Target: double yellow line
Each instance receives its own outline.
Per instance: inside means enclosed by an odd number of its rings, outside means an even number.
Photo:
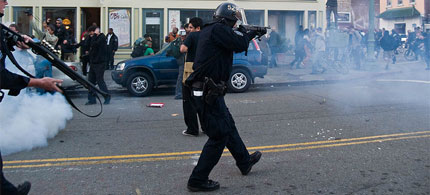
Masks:
[[[4,169],[34,168],[51,167],[61,167],[85,165],[114,164],[148,162],[191,159],[195,155],[199,155],[201,151],[188,151],[184,152],[163,153],[147,154],[126,155],[108,156],[85,157],[69,158],[45,159],[26,160],[6,161],[4,163]],[[375,136],[354,138],[337,140],[320,141],[290,144],[265,146],[249,147],[248,150],[259,150],[262,152],[267,153],[291,151],[304,150],[335,147],[355,145],[361,144],[376,143],[411,139],[426,138],[430,138],[430,131],[422,131],[418,132],[404,133],[381,135]],[[229,156],[228,150],[224,150],[224,156]]]

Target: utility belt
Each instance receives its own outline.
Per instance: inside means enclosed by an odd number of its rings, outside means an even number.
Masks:
[[[210,105],[212,105],[218,97],[220,97],[225,96],[227,87],[225,82],[222,81],[218,84],[214,82],[212,78],[205,77],[205,81],[203,82],[199,81],[193,82],[192,87],[192,92],[194,97],[203,97],[205,102]]]

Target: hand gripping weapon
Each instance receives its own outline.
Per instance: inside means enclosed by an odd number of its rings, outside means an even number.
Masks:
[[[58,86],[62,91],[65,97],[69,104],[79,112],[89,117],[95,117],[99,116],[102,112],[102,105],[100,99],[97,94],[101,94],[105,98],[110,95],[106,93],[97,88],[91,83],[82,76],[75,72],[70,68],[61,60],[58,57],[55,53],[58,53],[53,49],[54,48],[45,42],[46,41],[36,42],[30,41],[26,44],[24,38],[19,34],[13,31],[7,27],[5,25],[1,24],[0,28],[3,32],[4,38],[9,41],[13,41],[15,44],[19,41],[24,43],[30,47],[34,53],[43,57],[52,63],[52,65],[69,77],[79,83],[88,90],[93,91],[101,106],[100,112],[95,115],[91,115],[84,113],[78,108],[75,105],[71,100],[66,94],[66,91],[62,87]],[[35,78],[35,77],[22,68],[17,62],[10,51],[7,49],[7,54],[12,63],[21,71],[25,74],[31,78]]]

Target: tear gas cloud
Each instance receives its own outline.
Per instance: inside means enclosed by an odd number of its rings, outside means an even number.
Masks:
[[[70,107],[67,103],[62,95],[57,93],[53,95],[51,94],[39,95],[33,94],[23,93],[17,97],[6,96],[0,106],[0,148],[3,155],[9,154],[25,150],[30,150],[36,147],[47,146],[47,139],[54,137],[61,129],[65,128],[66,122],[71,119],[73,115]]]
[[[61,129],[65,128],[66,122],[73,117],[71,107],[60,93],[39,95],[27,89],[23,89],[20,95],[16,97],[6,95],[0,105],[0,148],[2,155],[5,155],[26,150],[30,150],[36,147],[47,146],[47,139],[54,137]],[[30,73],[34,75],[34,63],[36,59],[35,55],[27,50],[16,49],[14,55],[20,65]],[[23,75],[7,58],[6,63],[6,67],[9,71]],[[7,90],[3,91],[7,94]]]

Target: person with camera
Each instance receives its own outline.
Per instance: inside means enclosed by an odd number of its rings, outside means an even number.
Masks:
[[[208,176],[221,157],[225,147],[227,147],[234,158],[237,166],[243,175],[247,175],[251,169],[261,158],[261,152],[258,151],[250,155],[239,134],[232,116],[227,107],[224,98],[226,90],[226,83],[229,79],[232,69],[233,57],[233,53],[246,51],[251,40],[258,35],[263,35],[267,32],[265,28],[260,31],[248,31],[242,26],[238,26],[238,31],[234,31],[233,27],[237,26],[237,22],[241,22],[241,15],[236,5],[232,3],[223,3],[217,7],[214,16],[214,20],[204,26],[200,33],[198,45],[193,67],[194,72],[189,76],[185,83],[187,86],[192,87],[193,98],[191,103],[203,110],[203,128],[209,137],[201,153],[198,163],[195,167],[188,181],[187,188],[191,191],[211,191],[219,189],[220,185],[218,182],[209,180]],[[204,101],[200,104],[194,100],[200,98]]]
[[[6,40],[3,30],[0,27],[0,51],[1,49],[0,58],[0,89],[8,89],[9,91],[8,95],[17,96],[20,92],[20,90],[29,87],[36,87],[44,89],[50,91],[57,91],[61,92],[57,85],[62,83],[62,80],[55,79],[47,77],[39,79],[35,78],[30,78],[16,74],[11,72],[6,69],[5,64],[6,56],[9,51],[13,50],[13,46],[10,41]],[[27,195],[31,188],[31,183],[27,181],[21,184],[16,187],[6,179],[3,173],[3,163],[0,150],[0,195]],[[4,10],[8,2],[6,1],[0,1],[0,21],[4,14]],[[21,48],[29,48],[23,43],[18,41],[17,46]],[[32,39],[25,35],[21,35],[25,40],[25,42],[32,41]],[[0,104],[4,94],[0,91]]]

